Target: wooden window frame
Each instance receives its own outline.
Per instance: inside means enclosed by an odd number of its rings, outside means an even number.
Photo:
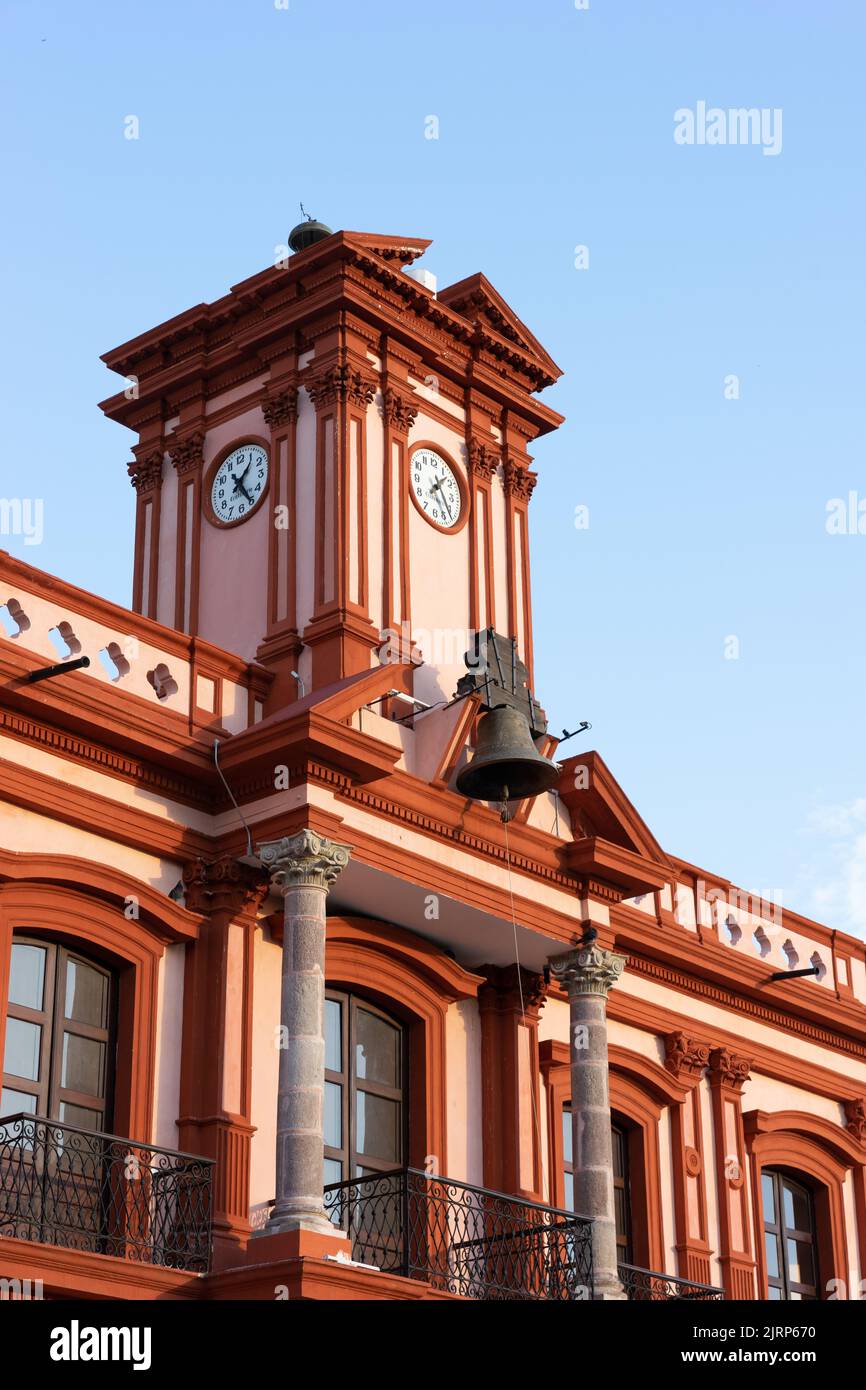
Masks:
[[[764,1235],[772,1235],[776,1243],[779,1276],[772,1276],[767,1268],[767,1287],[780,1289],[781,1301],[792,1301],[792,1294],[798,1294],[803,1302],[818,1300],[821,1286],[821,1273],[816,1204],[813,1190],[799,1177],[795,1177],[784,1169],[768,1167],[761,1170],[761,1178],[771,1178],[776,1221],[769,1222],[763,1200],[763,1186],[761,1190]],[[791,1280],[786,1241],[790,1239],[809,1244],[812,1254],[814,1283],[808,1284]],[[786,1184],[807,1197],[811,1226],[809,1231],[786,1227],[784,1215],[784,1188]]]
[[[41,1011],[14,1003],[6,999],[6,1018],[32,1023],[41,1028],[39,1076],[36,1080],[19,1077],[3,1070],[3,1086],[36,1097],[35,1114],[62,1124],[60,1106],[69,1105],[98,1112],[101,1118],[100,1132],[105,1132],[111,1129],[116,1067],[116,1022],[118,989],[116,972],[86,954],[33,932],[14,932],[12,939],[12,948],[19,945],[35,947],[46,952]],[[66,1033],[88,1038],[103,1044],[105,1049],[105,1076],[102,1096],[94,1096],[62,1086],[63,1042]],[[68,1019],[65,1012],[66,983],[70,964],[78,961],[101,975],[108,981],[108,996],[105,1014],[107,1026],[103,1028]]]
[[[324,1157],[341,1163],[342,1181],[354,1180],[362,1169],[367,1173],[388,1172],[405,1165],[408,1148],[409,1091],[408,1080],[408,1047],[407,1028],[401,1020],[363,997],[350,992],[328,988],[325,999],[339,1003],[341,1020],[341,1071],[325,1068],[325,1081],[340,1085],[342,1094],[341,1117],[342,1147],[325,1145]],[[363,1011],[381,1019],[398,1032],[399,1085],[395,1087],[357,1077],[353,1058],[357,1013]],[[400,1154],[396,1162],[362,1154],[356,1147],[356,1114],[358,1092],[376,1095],[400,1104],[399,1127]]]

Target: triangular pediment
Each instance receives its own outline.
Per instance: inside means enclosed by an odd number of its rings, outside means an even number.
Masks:
[[[410,264],[424,254],[431,244],[429,239],[383,235],[349,231],[344,231],[338,234],[346,244],[360,251],[375,255],[384,260],[402,265]]]
[[[666,854],[599,754],[591,751],[561,762],[562,771],[558,791],[570,814],[574,839],[599,838],[641,857],[672,873],[672,867]]]
[[[441,290],[438,295],[439,301],[473,323],[479,324],[516,345],[543,365],[546,374],[555,382],[562,374],[561,370],[532,333],[483,274],[477,273]]]

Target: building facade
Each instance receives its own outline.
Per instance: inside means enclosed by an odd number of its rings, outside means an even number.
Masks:
[[[125,383],[102,409],[132,432],[135,521],[133,604],[128,611],[0,553],[0,802],[0,1278],[42,1282],[46,1297],[177,1298],[858,1298],[866,1276],[866,949],[863,942],[762,900],[664,850],[596,751],[561,758],[554,789],[500,807],[460,795],[454,782],[475,748],[481,696],[454,698],[474,633],[506,633],[532,687],[533,656],[528,511],[535,480],[528,447],[562,422],[538,397],[560,372],[531,332],[480,273],[438,292],[415,265],[427,241],[341,231],[105,355]]]

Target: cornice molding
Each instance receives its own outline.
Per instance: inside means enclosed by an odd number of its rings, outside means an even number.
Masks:
[[[87,766],[95,768],[121,780],[163,795],[170,799],[199,808],[210,808],[213,804],[213,797],[193,780],[112,749],[95,744],[91,739],[75,735],[14,711],[0,708],[0,732]]]
[[[712,983],[702,978],[656,960],[638,956],[630,948],[629,957],[629,971],[670,986],[677,991],[713,1002],[735,1014],[743,1014],[775,1027],[866,1061],[866,1044],[839,1032],[821,1026],[774,1006],[764,1004],[723,985]]]

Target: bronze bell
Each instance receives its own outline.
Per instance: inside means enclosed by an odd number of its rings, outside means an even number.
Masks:
[[[457,775],[456,786],[460,793],[471,798],[495,803],[534,796],[553,787],[559,778],[559,767],[539,753],[532,738],[527,718],[518,710],[510,706],[499,706],[483,714],[478,725],[476,749],[471,760]]]

